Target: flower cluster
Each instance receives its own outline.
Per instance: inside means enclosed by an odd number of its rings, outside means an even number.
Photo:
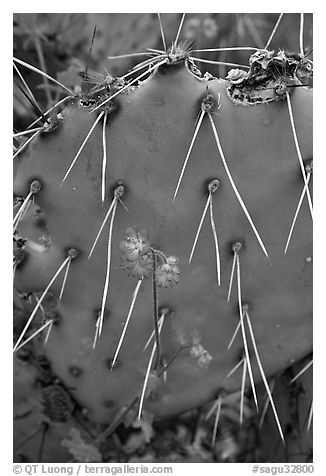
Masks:
[[[156,273],[156,277],[157,285],[161,287],[171,287],[179,282],[179,273],[180,275],[179,266],[179,259],[173,256],[171,256],[166,258],[166,262],[157,268]]]
[[[197,359],[197,363],[200,368],[207,368],[210,363],[212,359],[212,357],[206,349],[199,343],[197,343],[191,347],[190,354],[192,357]]]
[[[179,259],[173,256],[166,257],[161,251],[152,248],[148,235],[147,230],[143,229],[139,231],[132,227],[128,227],[124,237],[120,243],[119,247],[123,254],[121,261],[123,268],[127,269],[130,276],[141,278],[148,277],[155,269],[155,274],[156,284],[161,287],[171,287],[179,282]],[[159,265],[155,265],[153,257],[158,257],[163,263]]]
[[[137,231],[135,228],[127,227],[124,239],[120,243],[119,247],[125,256],[121,257],[122,266],[128,270],[130,276],[141,278],[149,276],[153,269],[152,257],[149,252],[150,248],[150,241],[146,230]]]
[[[197,359],[197,364],[200,368],[204,369],[208,367],[213,358],[209,352],[200,344],[201,340],[201,338],[196,329],[192,333],[192,346],[190,350],[190,354],[193,358]]]

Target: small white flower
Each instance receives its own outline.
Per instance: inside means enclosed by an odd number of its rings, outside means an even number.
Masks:
[[[179,259],[173,256],[171,256],[166,259],[166,263],[163,264],[157,268],[156,273],[156,279],[158,286],[165,287],[171,287],[179,282],[179,273],[180,275],[179,266]]]
[[[198,359],[197,361],[200,368],[207,368],[210,363],[212,359],[212,357],[209,353],[202,345],[198,343],[191,348],[190,353],[191,356]]]
[[[209,353],[200,343],[200,338],[197,331],[194,331],[192,337],[193,346],[192,346],[190,350],[190,354],[192,357],[197,359],[197,363],[200,368],[207,368],[213,358]]]
[[[126,230],[125,237],[120,243],[119,247],[121,251],[125,254],[126,259],[132,261],[137,260],[148,252],[150,248],[150,243],[147,232],[145,229],[138,231],[135,228],[129,227]]]

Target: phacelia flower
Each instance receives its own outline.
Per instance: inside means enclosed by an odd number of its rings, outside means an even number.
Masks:
[[[123,268],[127,270],[130,276],[135,277],[139,279],[143,277],[147,278],[153,270],[153,266],[152,259],[149,253],[148,254],[141,256],[137,259],[133,260],[129,260],[127,256],[121,257],[121,263]]]
[[[173,256],[169,256],[171,257],[167,257],[166,262],[158,267],[156,271],[156,277],[157,285],[161,287],[171,287],[178,283],[179,281],[180,270],[179,269],[179,259]]]
[[[120,242],[119,249],[124,253],[126,260],[133,261],[137,260],[148,252],[150,248],[150,243],[147,232],[144,228],[138,232],[135,228],[131,227],[127,227],[124,239]]]
[[[199,367],[204,369],[208,367],[210,363],[213,358],[209,352],[200,344],[201,339],[197,331],[198,330],[196,330],[192,332],[192,344],[193,344],[190,350],[190,356],[197,359],[197,364]]]
[[[198,343],[191,348],[190,353],[191,356],[198,359],[197,360],[198,366],[201,368],[207,368],[210,363],[212,359],[212,357],[209,353],[202,345]]]

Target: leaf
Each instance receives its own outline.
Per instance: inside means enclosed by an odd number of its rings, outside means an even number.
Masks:
[[[70,439],[65,439],[61,442],[62,446],[66,447],[73,456],[77,462],[86,463],[98,463],[102,462],[102,457],[100,453],[97,448],[93,445],[86,443],[82,438],[78,429],[72,428],[69,433]]]

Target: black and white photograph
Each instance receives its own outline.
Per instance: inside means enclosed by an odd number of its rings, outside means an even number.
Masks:
[[[13,428],[12,457],[15,474],[88,474],[153,472],[173,475],[175,463],[250,463],[248,473],[272,472],[279,465],[305,473],[313,473],[313,13],[265,13],[248,13],[145,13],[13,13]]]

